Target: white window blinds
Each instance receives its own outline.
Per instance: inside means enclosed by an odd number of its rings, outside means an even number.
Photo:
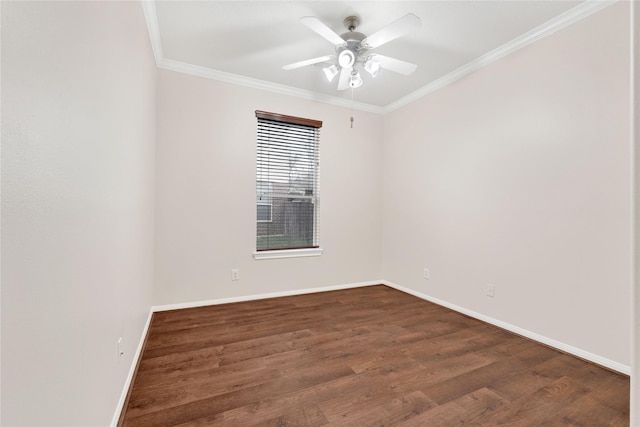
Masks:
[[[257,251],[288,249],[318,248],[319,220],[318,212],[319,200],[319,136],[322,122],[313,120],[256,111],[258,124],[257,133],[257,175],[256,180],[257,204]]]

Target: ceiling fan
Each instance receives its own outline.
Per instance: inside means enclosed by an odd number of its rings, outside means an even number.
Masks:
[[[323,56],[294,63],[283,66],[283,70],[291,70],[311,65],[321,65],[328,80],[331,81],[339,74],[337,89],[342,90],[359,87],[364,83],[357,68],[363,67],[374,78],[382,68],[405,75],[409,75],[415,71],[417,65],[401,60],[370,52],[371,50],[396,39],[422,26],[420,18],[413,14],[409,13],[369,36],[355,31],[360,23],[359,16],[349,16],[344,20],[344,24],[348,31],[340,36],[318,19],[314,17],[303,17],[299,21],[334,45],[336,54]]]

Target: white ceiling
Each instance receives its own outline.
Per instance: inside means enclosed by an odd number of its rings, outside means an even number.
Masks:
[[[302,16],[315,16],[339,34],[346,32],[342,22],[349,14],[361,17],[359,32],[369,35],[406,14],[413,13],[421,18],[422,28],[378,48],[375,52],[418,64],[417,70],[409,77],[384,70],[374,79],[363,71],[364,85],[352,92],[358,108],[378,112],[388,111],[460,77],[543,36],[559,29],[606,6],[610,2],[566,0],[562,1],[474,1],[157,1],[144,4],[157,63],[160,67],[292,94],[341,105],[350,105],[351,90],[337,92],[336,80],[329,84],[318,65],[284,72],[283,65],[307,59],[335,53],[334,46],[298,21]]]

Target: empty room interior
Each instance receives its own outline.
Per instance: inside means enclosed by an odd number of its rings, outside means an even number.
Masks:
[[[1,2],[1,425],[6,426],[69,426],[272,425],[276,426],[640,425],[638,385],[637,278],[637,162],[638,96],[638,8],[630,1],[586,1],[285,1]]]

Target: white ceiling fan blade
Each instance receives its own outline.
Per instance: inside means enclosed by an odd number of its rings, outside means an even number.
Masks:
[[[290,70],[299,68],[324,62],[329,61],[335,58],[335,56],[330,55],[324,56],[306,60],[290,64],[283,66],[283,70]]]
[[[410,75],[417,69],[417,65],[412,63],[389,57],[377,54],[372,55],[372,59],[380,63],[380,66],[384,69],[390,70],[400,74],[406,75]]]
[[[370,49],[378,47],[402,36],[416,29],[421,27],[422,23],[419,17],[411,13],[405,15],[392,23],[376,32],[362,41],[362,45]]]
[[[310,29],[318,34],[330,42],[334,45],[345,45],[346,43],[340,36],[318,19],[314,17],[304,17],[299,20]]]
[[[348,89],[350,87],[349,82],[350,84],[351,73],[352,69],[350,68],[342,68],[341,70],[337,88],[340,91]]]

